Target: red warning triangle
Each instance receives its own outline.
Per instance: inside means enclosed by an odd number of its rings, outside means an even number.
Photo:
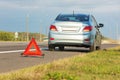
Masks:
[[[25,50],[23,54],[23,55],[28,56],[42,56],[42,53],[36,42],[34,38],[32,38],[32,39]],[[35,49],[36,50],[30,50],[33,46]]]

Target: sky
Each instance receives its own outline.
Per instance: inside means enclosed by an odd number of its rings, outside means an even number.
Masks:
[[[50,24],[52,23],[58,14],[63,13],[71,13],[74,11],[75,13],[79,13],[92,14],[96,19],[98,23],[103,23],[104,25],[104,27],[100,29],[102,34],[107,37],[109,37],[115,39],[120,39],[120,18],[120,0],[0,0],[0,31],[19,32],[25,32],[27,31],[26,26],[27,23],[28,25],[28,31],[31,32],[35,32],[40,33],[47,34],[49,29]]]

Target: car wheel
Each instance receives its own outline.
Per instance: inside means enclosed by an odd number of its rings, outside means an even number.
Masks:
[[[59,50],[62,51],[64,50],[64,46],[59,46]]]
[[[94,44],[90,46],[90,51],[95,51],[96,49],[95,42]]]
[[[101,48],[101,39],[99,44],[100,45],[96,47],[96,50],[100,50]]]
[[[97,46],[96,49],[96,50],[100,50],[101,48],[101,46]]]
[[[48,47],[50,51],[54,51],[55,50],[55,46],[51,45],[48,46]]]

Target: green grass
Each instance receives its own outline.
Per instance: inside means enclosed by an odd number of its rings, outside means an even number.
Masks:
[[[86,54],[79,55],[69,58],[57,61],[52,62],[52,63],[41,65],[36,66],[20,70],[15,72],[11,72],[6,74],[1,74],[0,76],[0,80],[120,80],[120,47],[114,49],[110,49],[106,51],[97,51]]]

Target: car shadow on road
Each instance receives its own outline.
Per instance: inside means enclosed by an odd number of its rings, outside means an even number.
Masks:
[[[66,49],[63,51],[68,52],[81,52],[88,53],[89,51],[90,50],[86,50],[78,49],[80,50],[72,49]],[[59,50],[58,49],[58,51],[59,51]]]
[[[57,48],[53,51],[60,52],[81,52],[86,53],[90,52],[88,48],[77,48],[73,47],[75,48],[70,47],[68,48],[69,47],[66,48],[62,51],[61,51]],[[43,50],[45,51],[49,51],[49,49],[47,48],[45,49]]]

